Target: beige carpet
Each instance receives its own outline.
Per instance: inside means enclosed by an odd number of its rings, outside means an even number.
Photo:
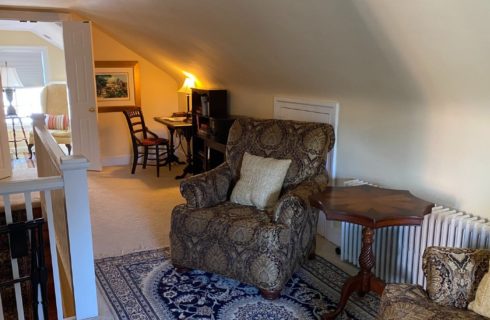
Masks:
[[[184,166],[176,166],[169,172],[167,168],[161,170],[161,177],[157,178],[154,166],[144,170],[138,167],[135,175],[131,175],[129,166],[119,167],[105,167],[103,172],[89,172],[89,190],[94,250],[94,254],[96,258],[121,255],[126,253],[169,246],[170,215],[174,206],[184,202],[179,191],[179,181],[173,178],[182,172]],[[321,237],[317,237],[317,253],[351,274],[355,274],[357,269],[341,261],[334,253],[335,246]],[[102,294],[98,290],[99,320],[110,320],[115,319]]]
[[[172,210],[176,205],[184,202],[179,191],[179,181],[173,178],[182,172],[183,166],[173,166],[171,171],[166,168],[160,168],[160,178],[156,178],[156,169],[152,166],[144,170],[138,167],[135,174],[131,175],[129,166],[120,166],[118,167],[104,167],[103,172],[89,172],[88,174],[92,229],[95,258],[121,255],[126,253],[148,249],[159,248],[169,245],[170,215]]]

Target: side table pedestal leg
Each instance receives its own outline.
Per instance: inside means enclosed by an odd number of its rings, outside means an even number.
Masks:
[[[335,311],[324,315],[323,319],[328,320],[335,319],[343,310],[350,296],[354,292],[359,292],[362,296],[370,291],[374,291],[381,295],[384,288],[384,283],[375,277],[371,272],[371,270],[375,264],[375,258],[372,249],[372,245],[374,238],[374,230],[368,227],[364,227],[362,233],[362,246],[359,261],[361,269],[357,275],[349,278],[345,283],[342,289],[340,300]]]

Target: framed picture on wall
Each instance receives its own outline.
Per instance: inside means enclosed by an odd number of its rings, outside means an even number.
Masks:
[[[95,77],[97,100],[98,106],[140,106],[139,87],[139,72],[138,63],[135,61],[95,61]]]

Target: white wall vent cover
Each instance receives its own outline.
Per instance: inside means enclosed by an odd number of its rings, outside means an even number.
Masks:
[[[334,101],[321,101],[293,98],[274,97],[274,119],[292,120],[316,122],[329,123],[334,127],[336,142],[333,149],[330,152],[327,158],[327,164],[326,166],[331,179],[335,179],[336,175],[336,154],[338,137],[337,132],[339,107],[339,103]]]

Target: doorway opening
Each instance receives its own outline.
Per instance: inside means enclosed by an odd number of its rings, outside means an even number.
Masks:
[[[31,157],[29,150],[34,145],[32,129],[32,121],[30,117],[33,113],[46,113],[48,128],[55,130],[65,130],[65,143],[69,134],[69,119],[70,115],[66,93],[61,92],[60,98],[54,98],[54,95],[60,95],[58,92],[48,92],[51,85],[55,83],[66,86],[65,58],[63,44],[63,33],[61,23],[51,22],[23,22],[12,20],[0,20],[0,67],[2,71],[2,85],[5,122],[7,129],[9,153],[15,171],[35,167],[35,161]],[[60,144],[64,153],[69,153],[66,144]]]
[[[0,20],[5,20],[9,23],[20,24],[24,27],[31,24],[32,32],[37,34],[42,39],[63,50],[64,55],[57,59],[61,68],[65,68],[65,74],[61,81],[66,83],[68,106],[66,116],[69,120],[57,118],[52,118],[52,124],[61,126],[66,123],[69,125],[73,154],[81,155],[89,160],[89,170],[101,170],[99,142],[97,119],[97,109],[95,93],[92,45],[92,28],[90,22],[77,20],[77,18],[64,13],[26,11],[16,11],[0,10]],[[9,144],[7,138],[6,116],[4,112],[0,112],[0,160],[0,179],[11,175],[12,171],[10,167],[9,157]],[[60,81],[53,78],[50,69],[44,66],[44,71],[45,83]],[[55,136],[56,141],[68,152],[67,143],[58,141]],[[39,26],[46,26],[43,31],[39,31]],[[45,66],[48,59],[42,59]],[[41,92],[41,102],[45,98]],[[59,111],[55,111],[55,115],[59,115]],[[17,102],[12,97],[11,101]],[[25,140],[21,141],[25,144]]]

